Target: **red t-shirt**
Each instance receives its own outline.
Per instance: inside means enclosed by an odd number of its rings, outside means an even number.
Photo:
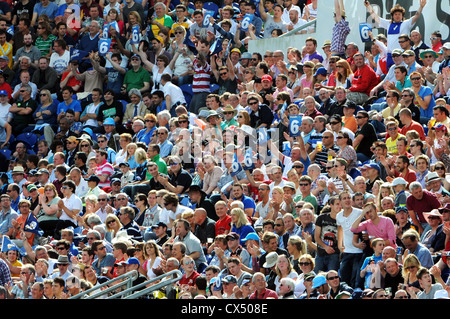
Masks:
[[[226,234],[224,233],[228,230],[229,232],[231,229],[231,217],[232,216],[228,215],[222,220],[217,220],[215,224],[215,233],[216,237],[217,235]]]
[[[188,277],[187,278],[185,273],[181,279],[180,278],[179,284],[182,285],[186,285],[193,286],[195,285],[195,281],[198,276],[200,276],[201,275],[197,272],[195,271]]]

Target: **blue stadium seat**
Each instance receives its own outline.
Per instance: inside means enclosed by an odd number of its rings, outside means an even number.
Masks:
[[[211,84],[210,87],[211,93],[215,93],[220,87],[218,84]]]
[[[6,158],[8,160],[10,159],[12,152],[11,150],[7,149],[0,149],[0,151]]]
[[[219,10],[219,8],[215,3],[211,2],[207,2],[205,3],[204,3],[203,7],[205,10],[214,11],[214,17],[217,17]]]
[[[183,84],[185,85],[181,85],[180,87],[185,97],[186,103],[188,107],[189,105],[193,95],[192,88],[192,84]]]
[[[125,113],[127,104],[128,104],[128,102],[124,100],[120,100],[121,104],[122,102],[123,108],[123,113]]]
[[[15,144],[19,143],[17,142],[22,142],[26,144],[28,147],[28,149],[33,149],[35,152],[37,149],[37,143],[38,139],[37,135],[31,132],[26,132],[18,135],[15,140]]]

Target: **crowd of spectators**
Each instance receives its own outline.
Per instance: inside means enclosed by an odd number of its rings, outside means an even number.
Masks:
[[[8,0],[0,2],[0,257],[0,299],[64,299],[99,293],[105,287],[118,286],[100,299],[125,290],[117,279],[136,271],[132,284],[140,290],[174,278],[179,270],[182,277],[141,298],[158,299],[448,299],[450,257],[450,141],[450,42],[443,43],[439,30],[426,36],[414,28],[428,1],[422,0],[411,16],[398,3],[390,10],[390,20],[381,18],[366,0],[367,13],[384,33],[367,32],[370,39],[363,48],[346,40],[350,30],[342,0],[334,0],[334,27],[328,31],[313,23],[319,14],[317,0],[240,0],[182,1],[115,0]],[[294,43],[286,52],[275,48],[264,52],[248,52],[249,42],[283,35],[288,32],[307,35],[304,43]],[[314,36],[319,32],[328,34],[329,40],[320,45]],[[423,37],[430,36],[431,46],[425,45]]]

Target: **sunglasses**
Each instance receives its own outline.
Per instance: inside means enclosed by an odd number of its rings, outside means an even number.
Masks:
[[[298,264],[301,266],[306,266],[311,265],[311,262],[299,262]]]
[[[417,77],[415,78],[410,78],[410,80],[415,81],[421,80],[423,78]]]
[[[445,170],[445,167],[435,167],[435,170]],[[411,144],[411,146],[412,146],[412,145]]]
[[[332,280],[338,279],[340,277],[338,276],[332,276],[334,277],[330,277],[327,279],[331,281]]]

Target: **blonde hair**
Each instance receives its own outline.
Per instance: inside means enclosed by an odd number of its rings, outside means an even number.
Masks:
[[[238,220],[237,221],[234,225],[235,226],[238,228],[245,225],[250,225],[250,223],[248,219],[247,220],[247,216],[244,211],[240,208],[233,208],[230,213],[232,215],[236,215],[238,216]]]

